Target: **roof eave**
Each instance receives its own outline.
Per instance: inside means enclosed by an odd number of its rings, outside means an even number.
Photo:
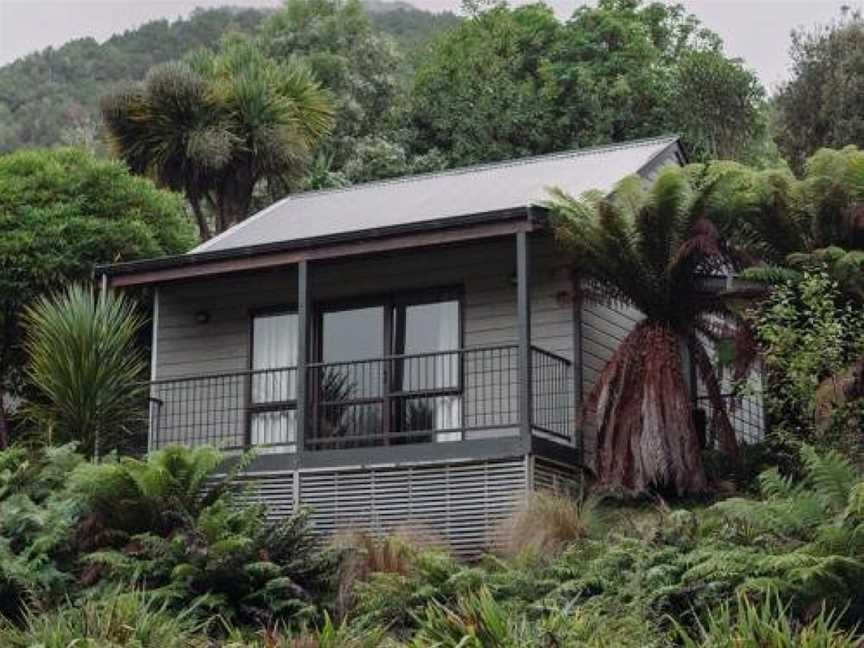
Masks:
[[[516,221],[535,226],[542,226],[542,212],[531,206],[521,206],[496,211],[404,224],[388,227],[333,234],[323,236],[221,250],[209,251],[96,266],[95,272],[97,276],[106,276],[110,278],[186,268],[229,261],[235,261],[292,252],[298,253],[337,246],[346,251],[339,255],[350,254],[351,244],[362,245],[371,242],[417,235],[417,246],[426,245],[429,239],[420,236],[424,234],[479,227],[483,225]],[[489,230],[491,236],[498,230]]]

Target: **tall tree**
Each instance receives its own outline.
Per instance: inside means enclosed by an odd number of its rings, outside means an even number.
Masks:
[[[694,158],[702,160],[730,159],[757,163],[776,158],[774,147],[769,144],[767,112],[764,89],[753,72],[744,67],[740,61],[727,58],[719,50],[689,51],[682,55],[676,67],[673,96],[670,100],[669,112]]]
[[[279,61],[297,60],[305,64],[333,97],[336,118],[334,130],[328,141],[329,155],[334,157],[333,164],[340,167],[359,138],[384,135],[394,128],[400,112],[404,105],[406,89],[400,74],[404,61],[394,41],[376,29],[359,0],[286,0],[282,8],[270,17],[261,27],[261,42],[268,55]]]
[[[594,6],[581,6],[566,23],[560,23],[547,5],[540,3],[512,9],[494,2],[491,8],[480,7],[466,21],[448,31],[435,43],[428,59],[418,69],[411,103],[413,125],[417,132],[417,149],[437,148],[455,164],[514,157],[600,143],[620,141],[678,131],[698,161],[716,154],[748,159],[767,141],[762,90],[753,74],[723,54],[721,40],[681,6],[637,0],[601,0]],[[759,146],[740,144],[756,138]]]
[[[701,282],[705,275],[723,270],[730,261],[719,233],[708,215],[718,181],[704,181],[704,171],[673,168],[663,171],[650,189],[636,176],[620,182],[611,198],[592,193],[577,199],[558,191],[550,205],[557,237],[585,283],[585,298],[618,301],[635,307],[646,316],[622,342],[599,377],[588,403],[595,413],[597,445],[592,468],[600,485],[641,493],[653,486],[672,487],[679,495],[705,492],[707,484],[692,408],[690,388],[682,366],[682,350],[686,350],[710,396],[714,412],[712,424],[722,450],[733,456],[737,451],[736,437],[729,421],[706,344],[725,332],[716,317],[731,317],[719,295],[706,291]]]
[[[266,57],[254,42],[238,37],[225,40],[218,52],[202,50],[185,61],[153,69],[142,86],[104,98],[103,113],[114,149],[135,173],[150,175],[160,184],[184,193],[193,209],[202,240],[248,217],[256,188],[265,188],[273,201],[288,191],[302,178],[311,150],[332,125],[332,109],[328,96],[304,67],[291,63],[279,64]]]
[[[417,133],[417,146],[424,150],[438,148],[455,165],[509,158],[551,151],[567,145],[569,129],[588,129],[594,117],[592,98],[586,96],[581,108],[565,114],[558,108],[561,97],[548,65],[548,60],[560,38],[562,27],[549,7],[539,4],[512,9],[502,6],[476,12],[466,21],[447,32],[433,45],[428,60],[418,69],[411,101],[412,124]],[[582,87],[577,83],[573,92],[578,92]]]
[[[806,159],[821,147],[839,147],[851,144],[864,146],[864,39],[864,21],[858,13],[845,13],[841,19],[816,29],[793,32],[790,54],[793,62],[792,78],[778,92],[775,101],[778,114],[776,139],[783,154],[796,170],[801,170]]]
[[[68,280],[89,280],[94,264],[181,253],[193,246],[196,238],[180,196],[156,189],[150,181],[134,177],[119,163],[99,161],[82,151],[67,148],[47,151],[25,151],[0,156],[0,445],[6,440],[8,414],[12,396],[20,394],[22,388],[21,311],[40,295],[58,288]]]
[[[571,95],[573,87],[585,86],[596,99],[598,106],[595,137],[607,141],[619,141],[652,135],[677,128],[669,111],[670,104],[676,96],[675,76],[678,64],[691,51],[718,51],[722,43],[718,36],[701,25],[696,17],[686,12],[683,6],[636,0],[600,0],[596,6],[585,5],[576,10],[562,35],[561,52],[556,58],[555,76],[567,91],[563,96],[570,106],[574,106],[571,97],[579,101],[579,95]]]

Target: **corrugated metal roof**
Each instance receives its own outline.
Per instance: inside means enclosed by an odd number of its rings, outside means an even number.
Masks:
[[[194,249],[192,253],[209,252],[377,229],[514,209],[538,203],[548,198],[547,187],[557,186],[575,195],[591,189],[609,191],[621,178],[640,171],[678,139],[674,135],[658,138],[482,165],[353,186],[342,189],[303,193],[287,197]]]

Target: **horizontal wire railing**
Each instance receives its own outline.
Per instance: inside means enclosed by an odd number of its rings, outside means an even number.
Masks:
[[[444,442],[518,434],[520,424],[518,346],[503,345],[338,362],[307,364],[305,408],[297,403],[297,367],[291,367],[221,373],[151,381],[146,419],[150,451],[169,445],[213,445],[230,451],[252,447],[265,452],[297,452],[298,417],[305,416],[304,450],[311,451],[431,442]],[[572,365],[568,360],[536,347],[532,348],[532,428],[541,435],[569,443],[574,436]]]

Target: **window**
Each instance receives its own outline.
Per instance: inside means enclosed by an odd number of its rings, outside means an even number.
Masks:
[[[296,452],[296,406],[298,325],[296,312],[254,315],[252,322],[252,372],[250,378],[250,410],[249,431],[251,445],[260,447],[263,452]]]

